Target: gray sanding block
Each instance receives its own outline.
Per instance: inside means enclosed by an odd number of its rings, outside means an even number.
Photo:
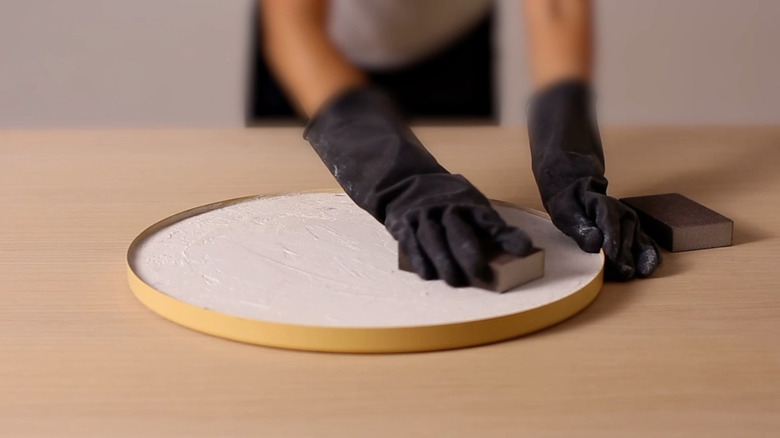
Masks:
[[[669,251],[674,252],[730,246],[733,238],[733,221],[718,213],[678,193],[671,193],[645,196],[622,198],[621,201],[636,211],[639,217],[643,230],[660,245]]]
[[[542,277],[544,273],[544,251],[539,248],[534,248],[528,256],[520,257],[504,252],[500,252],[493,256],[488,263],[493,275],[493,280],[489,283],[474,278],[470,286],[495,292],[502,293]],[[414,272],[408,259],[398,246],[398,268],[403,271]]]

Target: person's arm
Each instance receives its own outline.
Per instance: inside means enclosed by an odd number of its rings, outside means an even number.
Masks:
[[[368,83],[365,74],[349,62],[330,41],[326,28],[328,8],[328,2],[324,0],[262,0],[261,5],[261,20],[263,51],[275,76],[287,93],[306,116],[311,117],[324,102],[344,91]]]
[[[509,226],[491,206],[487,198],[462,176],[449,174],[424,147],[405,122],[389,97],[382,92],[368,85],[366,77],[346,59],[330,41],[326,32],[327,2],[322,0],[263,0],[262,21],[265,54],[276,77],[309,120],[303,134],[347,194],[359,206],[381,222],[399,243],[416,273],[424,279],[442,279],[452,286],[466,286],[473,277],[490,283],[491,272],[487,265],[489,257],[497,248],[516,255],[527,255],[532,249],[531,240],[522,230]]]
[[[592,10],[590,0],[524,0],[524,7],[532,80],[536,89],[543,89],[561,81],[574,79],[590,82],[592,74]]]
[[[660,249],[642,230],[636,213],[618,200],[606,195],[608,182],[605,176],[605,161],[594,110],[591,86],[592,66],[592,32],[591,3],[587,0],[525,0],[525,14],[527,26],[532,75],[536,90],[529,106],[528,126],[532,160],[532,168],[543,203],[554,224],[587,252],[597,252],[603,248],[606,258],[606,274],[608,278],[620,280],[649,276],[661,261]]]

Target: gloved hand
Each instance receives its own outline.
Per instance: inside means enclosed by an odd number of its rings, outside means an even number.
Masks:
[[[645,277],[650,275],[661,261],[661,253],[657,245],[642,230],[636,213],[618,200],[606,195],[608,180],[604,177],[605,167],[602,146],[592,109],[591,94],[587,84],[577,81],[566,81],[541,91],[530,101],[528,126],[532,158],[532,168],[544,206],[557,228],[570,237],[585,251],[594,253],[603,247],[606,257],[606,278],[624,281],[636,276]]]
[[[515,255],[527,255],[532,247],[530,238],[520,229],[508,226],[490,205],[488,199],[462,176],[449,174],[423,146],[402,119],[389,98],[377,90],[365,87],[352,90],[326,103],[305,129],[304,135],[345,191],[355,203],[383,224],[400,245],[416,273],[426,280],[440,278],[452,286],[467,286],[474,277],[490,282],[491,273],[487,265],[489,255],[498,248]]]

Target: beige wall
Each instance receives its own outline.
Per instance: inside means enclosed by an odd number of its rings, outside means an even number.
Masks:
[[[242,125],[244,121],[245,77],[251,0],[0,0],[0,126],[103,126]]]
[[[597,2],[597,31],[598,87],[600,120],[608,124],[780,124],[780,1],[767,0],[602,0]],[[499,42],[507,55],[499,74],[503,89],[501,107],[502,121],[506,123],[522,123],[525,99],[530,91],[527,78],[523,32],[513,19],[521,15],[516,0],[501,0],[500,5],[503,11]]]
[[[251,0],[0,0],[0,127],[35,126],[227,126],[243,124],[246,93],[245,79]],[[601,121],[610,124],[780,124],[780,57],[777,53],[780,42],[780,2],[768,0],[601,0],[598,4],[599,101]],[[502,13],[499,43],[505,53],[499,73],[501,120],[507,124],[523,123],[524,104],[529,91],[517,0],[499,0]]]

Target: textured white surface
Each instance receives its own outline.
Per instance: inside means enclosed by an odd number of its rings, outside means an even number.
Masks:
[[[441,281],[422,281],[416,275],[397,270],[396,243],[383,227],[342,193],[304,193],[252,199],[187,218],[160,230],[141,242],[131,260],[134,270],[146,283],[170,296],[193,305],[231,315],[268,321],[317,326],[352,327],[393,327],[444,324],[489,318],[529,310],[561,299],[577,291],[597,275],[602,263],[600,255],[584,253],[546,219],[509,207],[496,207],[506,221],[526,229],[536,245],[545,249],[545,277],[502,295],[473,288],[452,289]]]

